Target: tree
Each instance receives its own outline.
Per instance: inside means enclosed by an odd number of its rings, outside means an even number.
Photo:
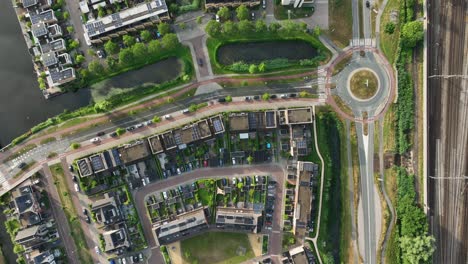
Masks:
[[[158,116],[154,116],[152,120],[154,124],[155,123],[159,123],[161,120],[162,119]]]
[[[167,49],[174,49],[178,47],[179,45],[180,44],[176,34],[171,33],[169,34],[164,35],[161,41],[164,48]]]
[[[225,101],[228,102],[232,102],[232,96],[229,95],[225,97]]]
[[[71,40],[68,44],[68,49],[70,50],[75,49],[79,47],[79,42],[76,40]]]
[[[243,182],[238,182],[237,184],[237,188],[240,189],[242,189],[244,185]]]
[[[144,30],[140,32],[140,35],[141,39],[145,42],[149,42],[151,39],[152,38],[151,35],[150,31],[146,30]]]
[[[285,32],[287,34],[298,33],[296,32],[300,31],[300,26],[298,24],[288,20],[283,22],[282,23],[281,30]]]
[[[249,155],[247,158],[247,160],[248,164],[252,164],[254,159],[253,158],[253,157]]]
[[[75,142],[74,142],[69,146],[72,147],[70,148],[74,150],[80,148],[81,146],[79,143]]]
[[[148,52],[146,45],[142,43],[136,43],[132,48],[132,52],[134,56],[137,60],[144,60],[147,58]]]
[[[95,103],[94,108],[96,112],[105,112],[109,110],[111,106],[110,102],[106,100],[101,100],[103,101],[97,102]]]
[[[103,65],[98,61],[92,61],[88,64],[88,68],[89,72],[90,72],[96,75],[101,75],[103,74],[105,70]]]
[[[182,80],[185,82],[189,81],[190,80],[190,76],[186,74],[185,74],[182,76]]]
[[[66,12],[63,12],[63,18],[65,19],[69,19],[70,15],[68,11],[64,11]]]
[[[116,68],[118,64],[118,59],[117,59],[113,57],[110,56],[106,58],[106,62],[108,66],[108,68],[112,70],[116,69]]]
[[[309,95],[310,94],[306,91],[302,91],[299,93],[299,97],[303,98],[307,98]]]
[[[159,32],[161,35],[165,35],[169,33],[170,33],[170,25],[164,22],[163,22],[159,24],[158,28]]]
[[[266,101],[270,99],[270,97],[269,93],[264,93],[262,96],[262,100]]]
[[[148,45],[148,52],[153,55],[155,55],[161,52],[162,48],[162,45],[160,41],[158,40],[151,40]]]
[[[245,34],[249,33],[253,31],[253,26],[251,22],[247,20],[243,20],[239,22],[238,25],[239,32]]]
[[[119,63],[124,65],[128,65],[132,63],[134,59],[134,54],[133,54],[131,49],[129,48],[124,48],[126,49],[122,49],[119,53]]]
[[[249,16],[249,11],[245,5],[240,5],[236,10],[236,14],[238,19],[242,21],[243,20],[247,20]]]
[[[435,238],[432,236],[425,235],[421,236],[413,237],[404,236],[399,239],[400,245],[402,252],[403,263],[419,264],[421,261],[426,262],[430,259],[432,255],[435,250]]]
[[[188,112],[193,112],[197,111],[197,105],[195,104],[191,104],[188,109],[190,111]]]
[[[270,24],[269,27],[269,31],[274,33],[278,31],[281,27],[281,23],[280,25],[278,22],[274,22]]]
[[[207,24],[205,28],[205,30],[211,37],[215,37],[218,36],[221,31],[221,24],[218,22],[214,20],[210,20]]]
[[[68,33],[70,34],[74,32],[74,30],[73,26],[67,26],[67,28],[66,28]]]
[[[117,128],[115,132],[117,135],[118,136],[124,135],[123,134],[127,131],[123,128],[119,128],[121,127]]]
[[[98,17],[102,17],[106,15],[106,13],[103,7],[101,6],[99,6],[98,9]]]
[[[223,25],[223,32],[228,35],[232,35],[236,33],[237,31],[237,24],[231,21],[226,21]]]
[[[122,38],[123,42],[125,46],[129,47],[133,46],[136,42],[135,38],[132,36],[128,35],[124,35]]]
[[[202,18],[204,18],[202,16],[198,16],[196,19],[196,23],[199,24],[203,23],[202,22]]]
[[[108,40],[104,45],[104,49],[106,52],[107,53],[113,55],[113,54],[117,54],[119,51],[119,47],[116,43],[111,40]]]
[[[313,34],[317,37],[321,35],[321,29],[318,25],[314,27]]]
[[[255,31],[258,32],[262,32],[266,31],[267,27],[266,22],[265,24],[264,20],[257,20],[255,24]]]
[[[404,25],[401,32],[402,42],[404,46],[408,48],[412,48],[416,46],[419,42],[423,40],[424,36],[424,32],[423,25],[421,21],[412,21],[405,24]]]
[[[230,15],[230,11],[227,7],[223,7],[218,10],[217,14],[220,18],[220,19],[224,21],[229,19]]]
[[[395,27],[395,24],[393,22],[389,22],[385,24],[385,28],[384,31],[385,33],[390,35],[394,33],[396,25]]]
[[[251,64],[249,67],[249,73],[252,74],[257,73],[258,69],[258,68],[255,64]]]
[[[263,61],[262,63],[260,63],[258,67],[258,71],[262,73],[266,71],[266,65]]]
[[[84,62],[85,61],[85,57],[83,55],[79,54],[75,57],[75,62],[78,64],[80,64]]]

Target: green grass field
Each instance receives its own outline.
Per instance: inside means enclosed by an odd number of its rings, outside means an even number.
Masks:
[[[181,241],[181,249],[184,261],[191,263],[195,263],[202,264],[206,263],[215,264],[231,264],[240,263],[254,257],[254,254],[248,238],[247,234],[238,233],[216,232],[209,232]],[[245,248],[245,255],[237,255],[240,248]]]

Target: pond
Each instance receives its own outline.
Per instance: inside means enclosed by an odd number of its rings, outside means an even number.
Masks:
[[[75,93],[69,93],[46,100],[39,89],[32,63],[15,14],[11,1],[0,1],[0,10],[2,10],[0,17],[0,61],[5,62],[0,64],[0,145],[5,146],[13,139],[24,133],[37,124],[66,110],[74,110],[87,105],[93,101],[93,95],[106,96],[105,91],[110,91],[116,87],[120,89],[135,87],[148,83],[160,83],[175,77],[180,73],[181,66],[177,59],[170,59],[130,72],[117,76],[100,84],[103,90],[81,89]]]
[[[236,62],[242,61],[248,63],[259,63],[262,61],[279,58],[283,58],[291,60],[311,59],[318,55],[317,51],[310,43],[300,40],[290,40],[286,41],[274,41],[260,42],[238,43],[232,43],[221,46],[217,52],[217,59],[220,64],[226,65],[230,65]]]

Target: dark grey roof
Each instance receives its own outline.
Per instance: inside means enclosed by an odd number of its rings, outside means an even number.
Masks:
[[[43,22],[47,23],[52,21],[56,21],[55,14],[54,16],[53,10],[49,9],[38,14],[30,14],[30,19],[32,24],[37,24],[35,23]]]
[[[65,43],[65,41],[61,38],[51,42],[42,44],[40,46],[42,53],[47,53],[53,51],[60,51],[65,49],[66,48]]]
[[[43,63],[46,67],[49,67],[58,63],[58,59],[55,53],[56,52],[49,52],[41,55]]]
[[[54,256],[48,251],[44,252],[40,253],[42,254],[36,256],[33,258],[34,264],[39,264],[50,263],[48,262],[43,262],[51,256]],[[53,260],[53,257],[52,258]]]
[[[275,113],[271,111],[267,112],[266,113],[266,126],[269,127],[274,127],[275,125]]]
[[[28,210],[28,209],[32,207],[34,201],[31,193],[28,193],[15,198],[15,202],[19,213],[21,214]]]
[[[50,76],[53,82],[56,83],[60,84],[61,83],[65,80],[72,78],[75,76],[75,73],[73,68],[68,68],[61,70],[59,70],[55,68],[55,69],[50,70]]]
[[[215,133],[223,132],[224,131],[224,127],[220,118],[215,118],[217,119],[212,119],[212,123],[215,131]]]
[[[48,30],[46,26],[43,22],[39,22],[41,23],[33,24],[31,27],[32,34],[37,38],[46,35],[48,32]]]
[[[36,5],[38,2],[38,0],[22,0],[23,6],[25,8],[26,8]]]
[[[105,169],[105,167],[102,159],[100,155],[94,155],[96,156],[91,156],[90,159],[91,164],[94,171],[100,171],[104,169]]]
[[[90,168],[87,163],[86,160],[82,159],[77,161],[77,165],[79,166],[80,171],[82,175],[87,175],[91,174],[91,172]]]

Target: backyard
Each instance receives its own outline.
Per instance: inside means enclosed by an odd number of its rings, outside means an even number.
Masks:
[[[230,264],[239,263],[252,258],[255,256],[247,234],[238,233],[216,232],[210,232],[190,238],[181,242],[181,249],[185,263],[196,263],[200,264],[205,263],[219,264],[223,263]],[[217,250],[211,250],[215,248]]]

